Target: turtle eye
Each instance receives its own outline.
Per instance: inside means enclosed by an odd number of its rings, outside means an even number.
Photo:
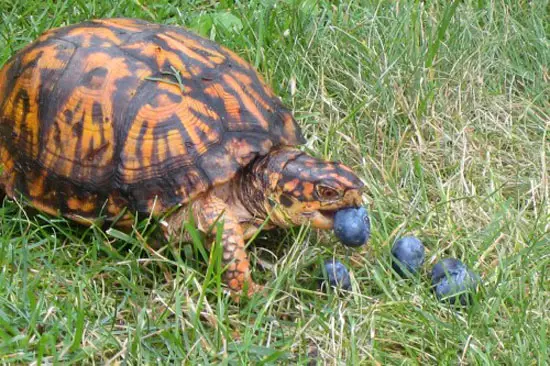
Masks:
[[[327,201],[333,201],[339,198],[340,198],[340,194],[336,189],[323,185],[317,185],[316,188],[317,194],[320,200]]]

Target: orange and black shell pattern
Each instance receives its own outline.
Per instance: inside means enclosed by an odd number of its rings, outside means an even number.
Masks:
[[[300,130],[292,116],[252,67],[226,48],[182,28],[162,25],[131,19],[102,19],[50,30],[13,56],[0,71],[0,186],[11,198],[21,195],[37,208],[53,214],[60,214],[84,222],[100,216],[113,219],[126,207],[131,212],[161,213],[233,178],[240,168],[277,146],[299,144],[303,140]]]

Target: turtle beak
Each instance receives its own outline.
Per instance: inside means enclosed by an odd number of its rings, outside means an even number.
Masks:
[[[320,210],[313,212],[310,221],[313,227],[320,229],[327,230],[332,229],[334,225],[334,216],[337,210]]]

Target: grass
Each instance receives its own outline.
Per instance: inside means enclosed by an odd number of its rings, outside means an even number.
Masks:
[[[250,248],[257,279],[271,289],[268,294],[238,305],[231,302],[220,286],[219,252],[204,253],[199,239],[179,252],[154,253],[143,245],[141,222],[133,235],[82,227],[58,218],[27,215],[25,208],[6,198],[0,210],[0,363],[141,363],[236,364],[310,363],[316,360],[321,364],[496,364],[540,365],[549,364],[550,254],[549,164],[550,152],[550,6],[548,1],[383,1],[274,0],[224,1],[123,0],[113,3],[105,0],[0,0],[0,64],[46,29],[95,17],[128,16],[187,26],[231,48],[254,65],[294,111],[308,139],[305,149],[319,156],[341,160],[353,167],[368,185],[367,199],[374,230],[368,247],[347,251],[329,234],[305,228],[261,234]],[[430,268],[439,258],[457,256],[483,276],[484,287],[473,306],[459,311],[437,301],[428,289]],[[389,267],[389,250],[396,236],[415,233],[427,245],[428,259],[419,279],[399,280]],[[315,284],[321,260],[333,256],[351,268],[353,291],[345,294],[317,292]]]

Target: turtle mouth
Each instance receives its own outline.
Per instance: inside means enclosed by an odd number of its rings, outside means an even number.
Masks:
[[[334,220],[334,217],[337,211],[338,210],[319,210],[318,212],[326,218],[332,220]]]
[[[338,210],[318,210],[308,214],[311,224],[315,227],[321,229],[332,229],[334,224],[334,217],[337,211]]]

